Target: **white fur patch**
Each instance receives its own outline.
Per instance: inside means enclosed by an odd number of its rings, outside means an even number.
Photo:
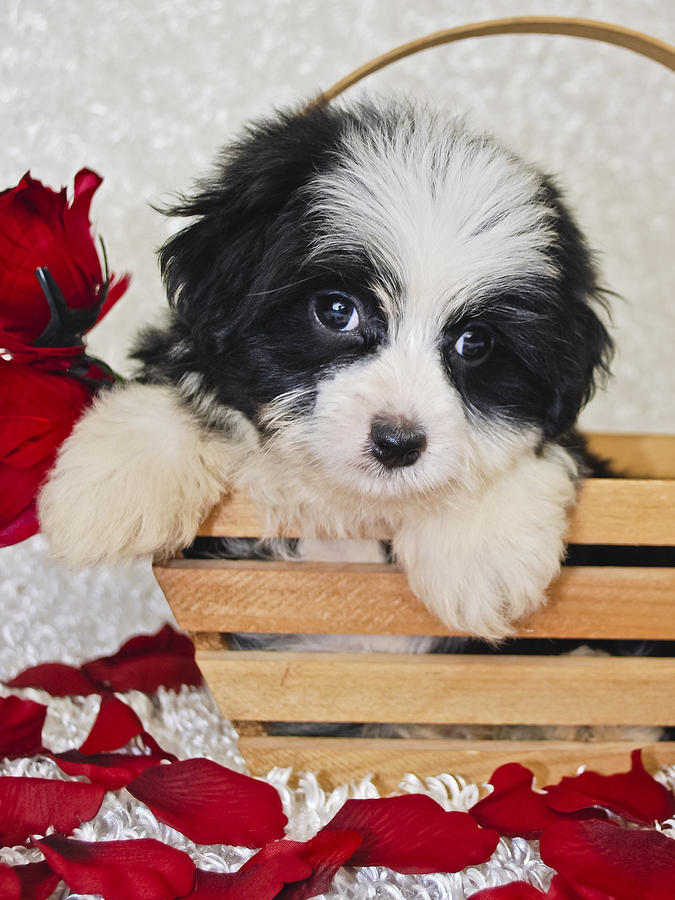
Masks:
[[[60,450],[59,456],[39,499],[40,526],[49,539],[52,554],[77,567],[147,554],[168,554],[191,541],[202,518],[230,484],[240,442],[206,435],[170,387],[135,384],[100,395],[93,408],[84,415]]]
[[[546,588],[559,570],[567,524],[566,511],[575,499],[574,475],[575,467],[567,452],[558,447],[549,447],[542,456],[524,455],[509,469],[477,493],[431,507],[422,515],[413,514],[403,522],[394,539],[394,549],[407,574],[412,590],[446,625],[489,639],[500,639],[512,633],[512,623],[537,609],[544,601]]]
[[[450,314],[462,313],[492,293],[508,291],[538,275],[552,274],[552,263],[546,252],[554,235],[551,225],[552,210],[540,198],[541,176],[491,140],[471,135],[456,121],[420,106],[398,120],[394,131],[363,127],[349,129],[343,140],[339,161],[326,173],[313,178],[309,189],[317,228],[313,253],[366,251],[382,279],[377,291],[390,319],[395,323],[410,306],[418,326],[437,335]]]

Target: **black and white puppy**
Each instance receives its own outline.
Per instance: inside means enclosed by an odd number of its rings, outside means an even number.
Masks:
[[[55,554],[79,565],[149,553],[169,553],[192,541],[199,521],[224,491],[234,485],[247,488],[266,515],[271,535],[284,521],[300,521],[305,532],[352,536],[384,523],[393,533],[393,552],[408,574],[412,590],[448,625],[491,640],[507,635],[513,622],[540,605],[563,556],[566,519],[584,463],[574,448],[574,423],[611,355],[611,340],[595,309],[602,300],[590,252],[552,181],[493,141],[420,104],[397,102],[313,109],[263,122],[226,150],[213,177],[173,211],[192,220],[159,253],[171,308],[168,326],[146,333],[135,355],[143,362],[138,381],[101,395],[66,442],[40,499],[40,516]]]

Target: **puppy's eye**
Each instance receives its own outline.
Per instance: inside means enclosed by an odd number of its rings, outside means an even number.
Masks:
[[[333,331],[342,332],[348,332],[356,330],[360,324],[360,318],[356,305],[349,296],[338,292],[330,292],[316,295],[313,299],[313,308],[315,316],[323,326]]]
[[[486,359],[494,347],[494,339],[492,334],[487,327],[479,324],[474,324],[465,329],[456,341],[454,345],[454,350],[466,363],[479,363]]]

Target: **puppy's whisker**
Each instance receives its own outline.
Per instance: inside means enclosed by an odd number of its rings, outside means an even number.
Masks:
[[[314,280],[316,276],[312,275],[284,285],[266,290],[267,291],[254,292],[250,292],[245,295],[246,299],[252,299],[252,298],[268,296],[272,294],[281,292],[308,282]]]

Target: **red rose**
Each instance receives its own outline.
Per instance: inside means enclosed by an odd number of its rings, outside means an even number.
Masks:
[[[68,435],[91,397],[90,388],[80,380],[66,376],[46,373],[29,365],[23,365],[0,359],[0,547],[12,545],[38,532],[35,497],[47,473],[52,466],[59,446]]]
[[[89,219],[90,201],[103,180],[97,174],[83,168],[75,177],[72,203],[68,203],[65,188],[58,193],[35,180],[27,173],[17,186],[0,194],[0,346],[14,349],[17,343],[31,345],[67,346],[74,342],[59,332],[59,324],[79,337],[101,318],[124,292],[128,284],[128,275],[110,283],[102,270]],[[53,322],[55,317],[36,275],[37,268],[45,268],[65,301],[66,311],[72,313],[73,323]]]
[[[83,169],[75,176],[73,201],[69,203],[64,189],[57,193],[26,174],[17,187],[0,194],[0,547],[19,542],[38,531],[35,504],[36,494],[53,464],[59,446],[68,435],[96,389],[115,380],[106,366],[86,356],[81,336],[100,320],[127,288],[128,275],[114,282],[102,269],[89,221],[91,199],[103,180],[91,170]]]

